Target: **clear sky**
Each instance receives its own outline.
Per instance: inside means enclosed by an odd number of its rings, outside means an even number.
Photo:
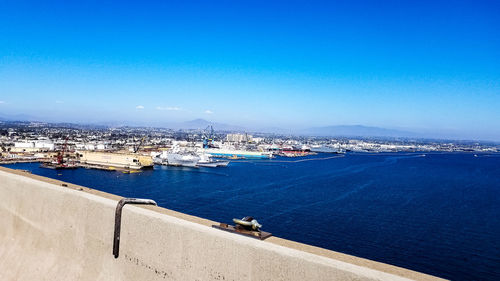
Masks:
[[[0,4],[0,116],[26,114],[50,121],[90,122],[119,121],[152,124],[183,121],[199,118],[243,126],[264,127],[303,127],[354,124],[440,133],[447,132],[467,138],[500,140],[500,1],[492,1],[165,1],[42,1],[2,0]]]

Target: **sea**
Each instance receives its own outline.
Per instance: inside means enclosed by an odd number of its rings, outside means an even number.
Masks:
[[[28,170],[36,174],[127,197],[148,198],[155,200],[162,207],[220,222],[232,223],[232,219],[251,215],[263,225],[262,229],[276,236],[453,280],[500,280],[500,154],[446,153],[348,153],[344,155],[326,154],[295,158],[278,157],[270,160],[234,160],[225,168],[191,168],[156,166],[152,169],[133,174],[88,169],[56,170],[40,168],[38,163],[24,163],[4,165],[11,168]]]

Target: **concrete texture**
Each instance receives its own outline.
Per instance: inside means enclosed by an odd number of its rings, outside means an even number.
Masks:
[[[153,206],[141,207],[126,205],[123,210],[120,252],[119,258],[115,259],[112,254],[114,215],[115,207],[120,197],[78,186],[40,177],[0,167],[0,280],[410,280],[438,280],[431,276],[400,268],[273,237],[265,241],[240,236],[211,228],[213,222]]]

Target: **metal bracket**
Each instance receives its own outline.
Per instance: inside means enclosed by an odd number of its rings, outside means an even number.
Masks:
[[[115,258],[118,258],[119,254],[120,237],[121,225],[121,220],[122,208],[127,204],[136,204],[149,205],[153,205],[157,206],[157,203],[153,200],[149,199],[127,198],[123,198],[118,202],[115,213],[114,239],[113,246],[113,254]]]
[[[236,234],[258,239],[263,240],[273,235],[271,233],[263,231],[257,231],[247,230],[243,228],[238,225],[235,226],[229,225],[225,223],[220,223],[220,225],[212,225],[212,227],[221,230]]]

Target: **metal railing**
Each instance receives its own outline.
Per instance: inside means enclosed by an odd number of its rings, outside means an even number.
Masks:
[[[119,254],[121,224],[122,208],[127,204],[153,205],[157,206],[157,203],[153,200],[149,199],[129,198],[123,198],[125,199],[121,199],[117,205],[115,213],[114,239],[113,246],[113,254],[115,258],[118,258]]]

